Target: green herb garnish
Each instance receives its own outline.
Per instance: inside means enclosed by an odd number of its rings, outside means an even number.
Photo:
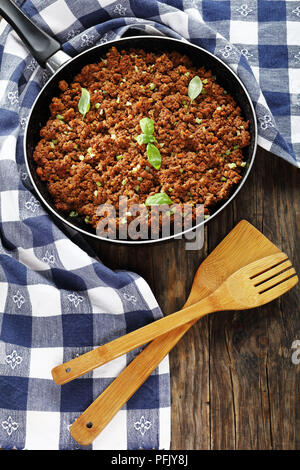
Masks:
[[[156,138],[152,135],[148,134],[141,134],[134,138],[137,140],[137,141],[139,145],[146,144],[154,142],[157,142]]]
[[[146,117],[140,120],[139,124],[143,133],[136,137],[137,142],[141,145],[143,144],[147,144],[147,154],[149,163],[157,170],[161,167],[161,156],[160,152],[157,147],[152,143],[157,141],[153,135],[154,131],[154,123],[152,119]]]
[[[71,217],[77,217],[78,215],[79,214],[75,211],[71,211],[69,215]]]
[[[80,113],[81,113],[83,117],[82,119],[84,119],[85,116],[88,111],[89,111],[90,107],[90,94],[87,89],[82,87],[81,92],[81,97],[78,103],[78,109]]]
[[[147,154],[149,163],[157,170],[160,169],[161,165],[161,156],[160,152],[157,147],[155,147],[152,143],[148,143],[147,146]]]
[[[191,104],[193,102],[201,92],[203,87],[202,82],[199,76],[195,76],[189,83],[188,88],[188,95],[191,100]]]
[[[146,118],[141,119],[139,122],[142,132],[147,135],[152,135],[154,132],[154,121],[151,119],[146,117]]]
[[[157,194],[150,196],[146,199],[145,204],[147,206],[155,205],[159,205],[168,204],[168,205],[172,204],[172,201],[168,195],[164,193],[157,193]]]

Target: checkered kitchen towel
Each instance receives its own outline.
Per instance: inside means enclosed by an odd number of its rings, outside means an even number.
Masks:
[[[3,20],[0,26],[0,235],[0,330],[0,446],[33,449],[73,449],[79,447],[68,434],[68,426],[107,385],[132,358],[132,353],[60,388],[51,381],[50,372],[51,367],[140,326],[162,315],[145,281],[132,273],[113,272],[91,257],[61,231],[46,214],[33,193],[24,164],[22,142],[27,116],[37,93],[48,78],[48,73],[40,68]],[[163,34],[186,39],[211,51],[230,65],[244,81],[255,105],[258,119],[260,145],[300,167],[300,2],[275,0],[116,0],[27,0],[18,2],[26,13],[43,29],[58,38],[66,52],[73,55],[95,44],[120,37],[133,27],[146,33]],[[94,449],[168,448],[169,443],[169,386],[168,363],[166,359],[93,444]]]

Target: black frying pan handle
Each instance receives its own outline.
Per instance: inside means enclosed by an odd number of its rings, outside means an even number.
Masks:
[[[23,13],[19,7],[14,4],[11,0],[0,0],[0,13],[5,19],[14,29],[17,32],[21,39],[26,45],[34,57],[41,66],[45,67],[47,60],[61,48],[61,44],[43,31],[36,25]]]

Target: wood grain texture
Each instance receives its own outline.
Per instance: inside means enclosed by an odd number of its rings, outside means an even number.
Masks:
[[[297,285],[292,291],[255,312],[227,312],[206,317],[192,327],[170,354],[172,398],[172,449],[300,449],[300,387],[299,382],[300,366],[291,362],[291,343],[300,337],[299,300],[300,289]],[[204,248],[198,251],[186,251],[184,239],[151,246],[120,246],[94,240],[90,241],[103,262],[112,268],[133,270],[143,276],[149,283],[164,313],[169,314],[181,308],[190,290],[195,272],[201,262],[240,220],[245,218],[255,226],[288,255],[299,274],[300,268],[300,172],[281,159],[259,148],[253,169],[243,188],[233,202],[215,219],[206,226]]]

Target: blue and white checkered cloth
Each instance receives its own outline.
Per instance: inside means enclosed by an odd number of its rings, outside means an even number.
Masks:
[[[50,371],[53,366],[147,323],[162,315],[146,282],[133,273],[111,271],[94,258],[87,247],[79,248],[82,238],[75,235],[73,241],[54,224],[35,197],[25,168],[22,143],[27,116],[37,94],[50,75],[41,69],[6,22],[2,20],[0,27],[0,232],[0,446],[33,449],[74,449],[80,447],[71,438],[67,428],[74,420],[132,359],[134,352],[118,359],[69,384],[59,387],[51,381]],[[61,42],[65,51],[73,56],[90,46],[120,37],[133,27],[147,34],[162,34],[188,40],[209,50],[229,64],[244,82],[255,105],[259,127],[259,145],[300,167],[300,2],[275,0],[116,0],[27,0],[17,2],[33,21]],[[167,358],[96,440],[92,449],[168,448],[170,437],[169,373]]]

